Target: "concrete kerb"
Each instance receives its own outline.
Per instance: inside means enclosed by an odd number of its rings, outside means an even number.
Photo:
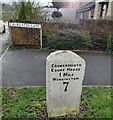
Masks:
[[[95,87],[113,87],[112,85],[86,85],[88,86],[83,85],[82,87],[84,88],[88,87],[92,87],[90,88]]]
[[[25,88],[25,87],[29,88],[33,88],[42,87],[47,87],[43,85],[44,86],[10,86],[6,88]],[[113,87],[113,86],[112,86],[108,85],[110,86],[106,85],[91,85],[93,86],[89,85],[87,86],[83,85],[82,88],[87,88],[100,87]]]

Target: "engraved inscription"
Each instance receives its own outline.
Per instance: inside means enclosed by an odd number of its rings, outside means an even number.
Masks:
[[[70,80],[79,80],[79,78],[76,73],[75,75],[76,71],[77,73],[81,71],[82,64],[51,64],[51,65],[50,69],[51,73],[55,74],[56,77],[54,77],[53,76],[52,81],[56,82],[55,81],[59,82],[57,81],[62,81],[64,86],[65,85],[66,85],[64,91],[65,92],[67,92],[68,88],[68,87]]]

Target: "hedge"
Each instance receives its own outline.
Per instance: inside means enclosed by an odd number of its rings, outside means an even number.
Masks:
[[[43,36],[45,43],[46,41],[45,47],[49,48],[50,49],[67,50],[71,49],[69,50],[82,49],[90,49],[92,45],[91,37],[89,33],[86,31],[69,30],[68,30],[59,30],[52,34],[46,35]]]

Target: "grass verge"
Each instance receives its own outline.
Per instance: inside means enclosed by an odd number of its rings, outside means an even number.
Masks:
[[[46,100],[46,87],[24,87],[22,88],[2,88],[2,119],[13,119],[20,118],[20,119],[24,118],[24,120],[27,120],[28,118],[44,120],[45,119],[47,119]],[[112,91],[112,87],[83,87],[81,98],[80,111],[78,115],[72,119],[77,119],[84,118],[82,119],[89,118],[96,118],[100,119],[101,118],[112,119],[111,116],[112,95],[111,93]],[[67,117],[65,118],[71,117],[70,115],[64,117]]]

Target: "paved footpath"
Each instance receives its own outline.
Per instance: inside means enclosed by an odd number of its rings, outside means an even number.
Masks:
[[[2,60],[2,85],[5,86],[45,86],[46,84],[46,57],[51,53],[38,52],[31,50],[19,50],[15,51],[7,51],[5,55]],[[109,55],[91,54],[86,54],[80,53],[79,55],[85,59],[87,67],[86,68],[85,78],[83,84],[84,85],[111,85],[111,56]]]

